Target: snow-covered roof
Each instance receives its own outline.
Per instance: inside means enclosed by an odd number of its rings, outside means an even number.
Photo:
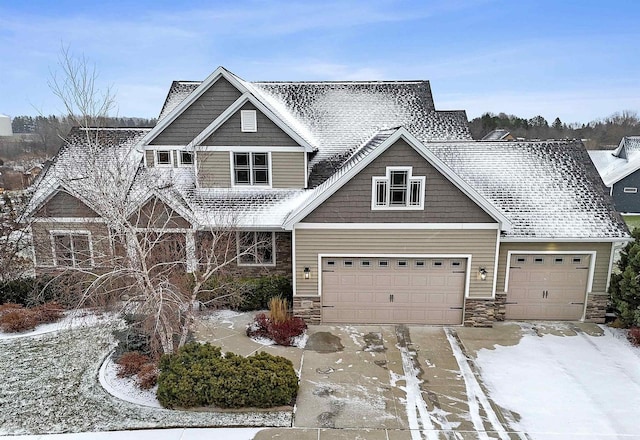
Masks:
[[[608,188],[625,177],[640,169],[640,136],[623,137],[618,147],[614,150],[590,150],[589,154],[602,180]]]
[[[143,153],[134,147],[150,129],[135,128],[96,128],[86,129],[75,127],[69,133],[64,144],[51,164],[42,172],[26,211],[27,215],[32,214],[59,189],[63,190],[77,197],[98,213],[106,218],[115,210],[121,208],[123,203],[128,203],[126,197],[142,158]]]
[[[505,215],[511,222],[513,229],[505,235],[511,238],[550,238],[565,239],[598,238],[611,239],[628,237],[628,231],[622,219],[616,211],[582,143],[578,141],[547,141],[485,142],[427,142],[426,147],[432,151],[459,176],[473,187]]]
[[[309,161],[310,168],[325,161],[347,155],[380,130],[403,125],[421,141],[438,140],[460,140],[471,139],[465,111],[435,111],[429,81],[423,81],[281,82],[247,82],[234,75],[236,79],[306,141],[319,151]],[[199,86],[201,82],[173,82],[160,116],[161,120]]]
[[[485,135],[482,139],[484,141],[490,141],[505,140],[510,134],[509,130],[503,129],[495,129]]]

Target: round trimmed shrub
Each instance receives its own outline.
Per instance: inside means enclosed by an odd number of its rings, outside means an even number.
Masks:
[[[298,388],[298,378],[290,361],[284,357],[271,355],[267,353],[259,353],[249,357],[245,357],[230,353],[222,354],[220,348],[207,344],[194,343],[187,344],[174,354],[162,356],[160,363],[157,397],[160,403],[167,408],[179,407],[183,408],[207,406],[214,406],[222,408],[231,408],[254,407],[265,408],[291,404],[295,398]]]

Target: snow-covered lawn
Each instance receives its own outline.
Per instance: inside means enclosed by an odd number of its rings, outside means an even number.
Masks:
[[[536,335],[531,326],[521,324],[525,335],[516,346],[497,346],[494,350],[483,349],[478,352],[476,361],[491,398],[502,407],[519,414],[521,418],[516,429],[526,432],[532,439],[625,438],[640,438],[640,349],[631,346],[619,331],[606,328],[603,336],[590,336],[580,332],[575,336]]]
[[[113,347],[114,342],[110,331],[122,324],[117,319],[109,318],[98,322],[90,327],[71,328],[67,326],[52,333],[38,334],[34,336],[0,340],[0,371],[4,374],[0,383],[0,434],[30,434],[114,430],[123,430],[135,428],[170,427],[239,426],[291,426],[291,412],[269,413],[258,412],[248,413],[203,413],[166,410],[142,406],[123,401],[108,394],[98,382],[98,371],[103,360]]]

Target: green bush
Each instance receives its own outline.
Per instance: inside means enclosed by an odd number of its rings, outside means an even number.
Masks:
[[[269,275],[255,278],[246,278],[214,277],[207,282],[204,288],[208,293],[199,295],[198,299],[204,303],[212,303],[219,307],[227,307],[235,310],[244,311],[264,310],[268,308],[268,304],[271,298],[279,296],[287,300],[292,304],[293,294],[291,281],[288,277],[279,275]],[[236,293],[240,293],[240,301],[234,299],[237,297]]]
[[[259,353],[246,358],[232,353],[222,354],[220,348],[208,344],[188,343],[175,354],[162,356],[160,363],[160,374],[158,378],[157,398],[163,406],[169,408],[180,407],[184,408],[206,406],[225,408],[257,407],[262,408],[292,404],[298,389],[298,379],[291,362],[285,358],[264,353]]]
[[[57,284],[48,278],[42,277],[40,278],[22,278],[6,281],[0,283],[0,304],[9,303],[15,303],[27,306],[38,305],[56,299],[57,293]]]
[[[634,228],[632,235],[635,241],[628,243],[623,249],[620,254],[620,258],[617,264],[619,271],[612,274],[609,292],[611,296],[612,304],[620,321],[625,327],[636,326],[640,326],[640,228]]]

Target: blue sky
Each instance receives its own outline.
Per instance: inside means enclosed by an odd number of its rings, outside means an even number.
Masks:
[[[0,114],[62,114],[61,108],[46,84],[55,68],[62,44],[95,63],[103,85],[111,85],[116,92],[119,116],[157,117],[172,79],[202,80],[220,64],[247,80],[329,80],[430,79],[437,110],[465,109],[470,119],[487,111],[512,113],[526,118],[541,114],[551,122],[557,115],[564,122],[586,122],[624,110],[640,111],[640,1],[545,0],[332,1],[145,1],[21,1],[0,0]]]

